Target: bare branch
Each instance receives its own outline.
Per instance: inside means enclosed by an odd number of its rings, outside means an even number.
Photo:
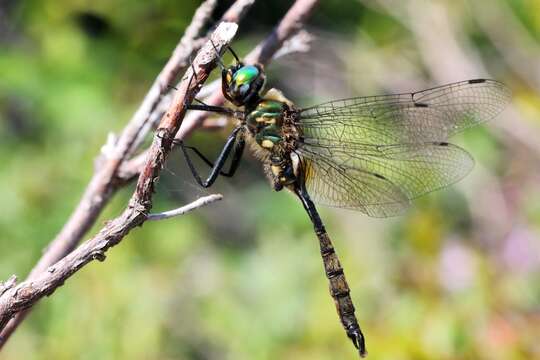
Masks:
[[[314,36],[307,31],[303,29],[293,35],[283,43],[282,47],[273,55],[272,60],[273,61],[291,54],[298,53],[305,53],[309,51],[314,38]],[[217,79],[210,83],[205,85],[197,95],[202,99],[207,98],[217,91],[221,91],[221,79]],[[167,101],[162,101],[162,105]]]
[[[272,58],[273,60],[295,53],[304,53],[309,52],[314,38],[312,34],[307,31],[303,29],[296,33],[296,34],[285,41],[280,49],[276,52]]]
[[[260,63],[264,65],[268,64],[274,55],[286,41],[299,32],[306,20],[317,4],[318,0],[297,0],[269,36],[262,41],[252,52],[246,56],[246,63]],[[176,135],[176,139],[184,139],[195,130],[201,127],[208,116],[207,112],[191,112],[186,118],[180,130]],[[147,155],[145,152],[124,163],[119,172],[119,176],[125,181],[133,178],[141,171],[141,167],[143,160]],[[225,100],[219,87],[205,101],[206,104],[219,106],[223,104]],[[297,43],[301,44],[302,40]],[[284,45],[291,46],[289,44]]]
[[[245,58],[245,63],[258,63],[266,65],[270,62],[274,54],[278,51],[285,41],[298,32],[304,24],[306,20],[313,10],[319,0],[297,0],[267,38],[262,42],[251,52]],[[194,112],[194,115],[187,118],[176,137],[178,139],[183,139],[199,127],[208,116],[206,112]],[[206,101],[210,105],[222,105],[225,100],[222,93],[218,90]]]
[[[137,134],[134,138],[129,151],[124,158],[131,156],[144,140],[146,136],[152,129],[149,119],[152,113],[154,112],[160,101],[162,96],[170,90],[170,86],[181,70],[186,68],[189,64],[190,56],[200,48],[205,40],[196,40],[209,20],[217,4],[217,0],[206,0],[196,11],[191,23],[187,28],[179,43],[174,50],[172,55],[156,79],[139,108],[130,122],[139,125],[135,127]]]
[[[93,225],[103,209],[120,186],[125,183],[118,176],[121,164],[129,158],[138,147],[159,119],[153,121],[151,115],[156,113],[156,108],[164,94],[169,90],[168,86],[177,77],[178,73],[188,65],[190,56],[200,48],[206,39],[196,39],[209,20],[218,0],[205,0],[196,11],[192,21],[173,53],[171,57],[160,73],[137,111],[124,129],[119,139],[111,135],[102,149],[102,155],[98,160],[96,170],[76,208],[55,239],[49,244],[41,258],[29,274],[27,279],[31,279],[38,274],[44,271],[51,265],[73,250],[85,234]],[[232,22],[238,22],[245,14],[253,4],[255,0],[238,0],[229,9],[224,16]],[[0,349],[27,314],[26,310],[22,311],[0,332]]]
[[[71,276],[85,265],[94,260],[104,261],[106,251],[117,244],[134,228],[141,225],[146,219],[152,204],[152,196],[155,184],[158,180],[160,172],[171,149],[172,138],[180,126],[186,111],[186,104],[190,103],[215,66],[217,56],[215,48],[221,53],[230,42],[237,30],[237,25],[233,23],[222,23],[211,37],[213,44],[208,41],[198,54],[193,63],[196,74],[189,68],[170,108],[163,118],[152,145],[146,163],[138,181],[136,189],[127,207],[119,217],[108,222],[99,233],[43,272],[36,275],[33,279],[27,280],[8,290],[0,297],[0,329],[4,327],[14,314],[30,307],[43,297],[51,294]]]
[[[238,20],[244,17],[247,12],[255,2],[255,0],[236,0],[234,4],[225,12],[220,21],[229,22],[238,22]]]
[[[215,4],[215,0],[208,0],[197,11],[193,21],[169,60],[154,82],[138,110],[131,119],[114,146],[107,151],[107,159],[101,163],[89,184],[77,208],[56,238],[48,247],[45,253],[30,274],[29,278],[42,271],[73,249],[81,238],[94,223],[101,211],[115,191],[116,172],[121,164],[133,150],[133,144],[143,131],[149,116],[158,104],[163,93],[168,90],[168,86],[178,74],[179,70],[187,63],[194,47],[195,38],[208,19]]]
[[[297,0],[285,15],[278,25],[266,39],[260,44],[246,57],[245,61],[248,63],[257,63],[267,64],[287,39],[288,39],[302,28],[306,20],[312,12],[317,4],[319,0]]]
[[[165,69],[178,72],[189,60],[189,50],[182,51],[181,44],[186,42],[194,52],[201,44],[201,40],[196,39],[197,34],[203,27],[203,19],[211,13],[210,8],[214,1],[205,1],[198,10],[192,24],[175,50],[172,58],[165,67],[149,92],[141,106],[117,141],[109,141],[104,148],[105,155],[88,186],[78,206],[62,230],[56,238],[49,246],[39,262],[29,275],[28,280],[33,278],[74,249],[76,245],[93,224],[118,187],[124,184],[138,175],[145,161],[147,153],[130,161],[130,166],[122,166],[128,156],[134,152],[146,135],[163,113],[160,101],[176,74],[166,72]],[[255,0],[237,0],[223,16],[223,19],[238,21],[253,4]],[[18,325],[24,318],[26,311],[21,311],[0,334],[0,348]],[[293,17],[289,16],[286,22],[282,21],[281,32],[284,40],[294,34],[293,27],[289,26],[291,21],[298,21]],[[293,7],[302,8],[305,14],[309,13],[316,2],[312,1],[298,0]],[[134,126],[135,131],[129,131],[129,126],[134,122],[140,124],[138,128]],[[272,41],[280,41],[279,37],[265,43],[272,45]],[[164,104],[170,104],[172,96]],[[175,60],[176,66],[168,65]],[[201,119],[199,126],[204,123]],[[120,146],[125,150],[119,151]],[[300,15],[304,13],[296,11]]]
[[[199,198],[191,203],[179,208],[159,213],[154,214],[150,214],[147,216],[147,220],[153,220],[151,221],[162,220],[167,219],[183,215],[188,212],[192,211],[198,208],[220,200],[224,197],[220,194],[214,194]]]
[[[0,282],[0,296],[5,292],[10,289],[14,287],[16,285],[17,277],[14,275],[12,275],[9,279],[4,282]]]

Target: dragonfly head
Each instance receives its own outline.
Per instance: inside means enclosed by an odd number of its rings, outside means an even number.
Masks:
[[[224,69],[222,73],[222,87],[223,93],[227,99],[237,106],[245,106],[259,99],[259,94],[265,83],[265,75],[262,66],[258,64],[252,65],[245,65],[238,61],[237,63]]]

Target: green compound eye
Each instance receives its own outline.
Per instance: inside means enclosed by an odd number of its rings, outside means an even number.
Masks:
[[[236,106],[244,106],[248,105],[251,108],[255,106],[261,99],[259,94],[262,90],[265,83],[265,76],[261,65],[245,65],[241,63],[237,63],[237,64],[230,66],[222,71],[222,87],[224,96]]]
[[[257,67],[250,65],[243,67],[236,72],[233,77],[233,82],[234,82],[239,86],[251,83],[252,81],[256,79],[259,74],[259,70]]]

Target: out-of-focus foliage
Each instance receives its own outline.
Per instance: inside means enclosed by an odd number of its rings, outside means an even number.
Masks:
[[[269,66],[269,84],[283,88],[290,97],[304,105],[334,98],[419,89],[444,82],[489,76],[509,84],[514,94],[513,108],[491,123],[455,138],[477,158],[476,170],[463,182],[418,200],[403,218],[373,220],[352,211],[320,209],[347,273],[360,321],[367,336],[370,359],[540,359],[540,96],[540,2],[533,0],[432,1],[424,0],[324,1],[310,22],[310,28],[318,37],[311,54],[288,57]],[[144,224],[110,252],[106,262],[92,264],[73,277],[49,299],[43,300],[6,346],[1,359],[343,359],[356,357],[340,326],[328,293],[315,236],[301,206],[290,194],[271,192],[256,161],[248,156],[235,179],[220,179],[216,188],[226,196],[221,203],[174,220]],[[55,236],[76,204],[92,172],[93,162],[109,132],[119,131],[132,114],[190,20],[198,1],[103,1],[26,0],[0,3],[0,280],[14,273],[23,279],[49,241]],[[202,194],[177,155],[171,159],[156,196],[156,210],[176,207]],[[264,36],[287,8],[289,1],[259,1],[243,24],[234,48],[243,55]],[[217,152],[225,134],[198,133],[191,141],[209,154]],[[91,233],[100,227],[101,221],[120,213],[132,188],[120,192]]]

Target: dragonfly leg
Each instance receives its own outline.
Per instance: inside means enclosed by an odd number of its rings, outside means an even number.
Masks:
[[[195,110],[213,112],[221,114],[232,117],[241,118],[242,118],[243,113],[234,110],[226,107],[221,106],[217,106],[202,104],[190,104],[185,106],[188,108],[186,109],[191,110]]]
[[[193,64],[193,62],[190,55],[190,60],[189,58],[191,69],[192,67],[192,75],[189,80],[187,88],[188,90],[191,86],[191,82],[192,84],[193,79],[198,80],[197,77],[197,73]],[[184,104],[183,104],[186,109],[189,109],[190,103],[189,105],[187,97],[186,95],[184,98]],[[187,91],[186,94],[187,95]]]
[[[227,46],[227,48],[231,53],[235,59],[237,63],[241,63],[241,62],[235,51],[233,50],[231,46]]]
[[[197,73],[193,64],[193,61],[190,55],[189,60],[190,66],[192,70],[192,74],[189,80],[188,85],[188,90],[191,86],[191,82],[192,84],[193,79],[198,80],[197,77]],[[184,106],[187,110],[191,109],[191,104],[188,103],[188,99],[184,97],[184,102],[183,104]],[[207,106],[204,102],[195,98],[192,100],[201,104]],[[178,90],[178,89],[170,84],[166,86],[173,89]]]
[[[360,356],[363,357],[367,355],[365,340],[355,315],[355,309],[350,294],[350,290],[338,257],[335,251],[330,238],[318,213],[304,186],[303,185],[294,189],[294,191],[301,201],[312,222],[320,244],[320,250],[324,265],[326,275],[329,281],[330,293],[334,300],[336,308],[342,324],[348,336],[358,350]]]
[[[174,140],[181,148],[184,156],[192,174],[199,185],[205,188],[209,187],[214,183],[221,171],[226,161],[234,147],[239,132],[243,128],[240,126],[234,129],[228,138],[215,163],[213,164],[205,158],[203,160],[213,166],[206,180],[203,181],[196,169],[187,151],[188,149],[181,140]],[[242,144],[240,151],[240,152],[235,151],[231,165],[231,168],[228,173],[236,171],[242,155],[241,155],[244,146]],[[243,141],[240,142],[241,145]]]
[[[220,106],[214,106],[205,104],[203,101],[196,99],[193,100],[200,103],[196,105],[192,104],[188,104],[185,99],[184,105],[187,110],[196,110],[213,112],[241,119],[243,114],[232,109],[226,107]],[[193,74],[190,79],[188,84],[188,88],[189,88],[194,77],[197,81],[196,75],[196,71],[192,61],[190,61],[190,65],[192,68]],[[218,56],[218,60],[221,67],[224,68],[224,66],[214,44],[212,44]]]
[[[229,168],[229,170],[225,171],[220,171],[220,175],[227,177],[232,177],[235,173],[238,168],[240,161],[242,157],[245,146],[245,140],[242,136],[238,140],[236,145],[233,149],[232,159]],[[199,150],[195,147],[184,145],[185,148],[191,150],[212,169],[215,165]],[[176,139],[174,143],[177,143]]]

